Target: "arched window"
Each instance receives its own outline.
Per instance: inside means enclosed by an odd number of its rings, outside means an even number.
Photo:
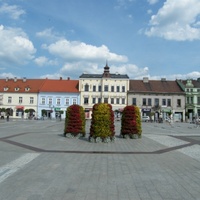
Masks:
[[[85,90],[83,91],[89,91],[89,85],[87,83],[85,86]]]

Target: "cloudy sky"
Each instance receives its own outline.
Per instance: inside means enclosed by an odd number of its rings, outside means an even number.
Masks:
[[[141,79],[146,76],[152,79],[166,78],[170,80],[191,78],[196,79],[200,76],[200,0],[61,0],[0,0],[0,78],[10,77],[45,78],[57,78],[61,77],[65,78],[78,79],[82,73],[103,73],[103,68],[107,62],[110,67],[110,72],[113,73],[127,74],[131,79]]]

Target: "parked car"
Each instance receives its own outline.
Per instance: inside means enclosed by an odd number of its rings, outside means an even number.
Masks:
[[[150,121],[150,117],[148,116],[142,116],[141,120],[144,122],[149,122]]]

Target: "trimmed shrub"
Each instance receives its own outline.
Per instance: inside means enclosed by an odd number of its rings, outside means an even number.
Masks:
[[[130,106],[126,106],[123,111],[122,113],[121,126],[121,136],[124,138],[140,138],[141,136],[142,131],[141,124],[141,117],[139,109],[137,106],[132,106],[132,105]]]
[[[66,116],[65,121],[65,123],[64,136],[68,135],[70,137],[85,136],[85,115],[83,107],[78,105],[72,105],[67,108]]]
[[[106,142],[113,141],[114,139],[115,132],[114,121],[114,113],[110,104],[106,103],[98,103],[100,104],[95,104],[93,107],[92,119],[91,121],[90,132],[89,141],[94,142]]]

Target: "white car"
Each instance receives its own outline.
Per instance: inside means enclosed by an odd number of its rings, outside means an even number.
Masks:
[[[148,116],[142,116],[141,120],[144,122],[146,122],[150,121],[150,117]]]

